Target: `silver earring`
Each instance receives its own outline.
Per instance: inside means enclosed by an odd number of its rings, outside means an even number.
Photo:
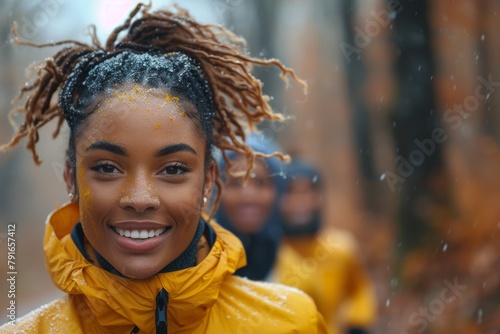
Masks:
[[[70,201],[72,201],[74,198],[75,197],[73,193],[70,192],[68,195]]]

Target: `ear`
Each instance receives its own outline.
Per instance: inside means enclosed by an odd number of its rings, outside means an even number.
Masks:
[[[205,179],[203,192],[203,196],[209,199],[212,193],[212,191],[216,181],[216,163],[212,158],[208,163],[208,165],[205,172]]]
[[[78,194],[76,185],[75,168],[71,167],[68,161],[66,161],[64,171],[64,178],[66,185],[66,187],[68,194],[71,193],[75,196],[74,197],[71,201],[73,202],[77,202],[78,200]]]

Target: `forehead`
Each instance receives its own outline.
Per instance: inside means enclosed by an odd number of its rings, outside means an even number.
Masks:
[[[301,176],[300,176],[288,179],[287,189],[289,192],[302,191],[316,190],[316,188],[314,184],[313,185],[313,181],[310,177],[303,175]]]
[[[245,157],[241,156],[238,156],[232,160],[231,172],[234,174],[242,173],[246,171],[248,165]],[[269,171],[267,167],[267,163],[261,158],[254,159],[254,165],[252,171],[256,176],[269,176]]]
[[[76,141],[82,137],[89,142],[97,140],[106,140],[118,143],[130,143],[131,139],[144,142],[165,144],[165,142],[182,141],[200,142],[204,145],[204,139],[197,130],[194,118],[188,116],[186,105],[191,105],[180,97],[172,94],[165,90],[145,88],[137,85],[129,85],[108,93],[97,101],[92,112],[88,117]]]
[[[174,109],[185,109],[185,105],[189,103],[187,100],[175,95],[165,88],[154,88],[146,87],[136,84],[126,84],[119,86],[114,86],[113,89],[97,97],[93,108],[96,112],[100,112],[113,110],[117,108],[123,112],[134,111],[141,111],[143,114],[165,110]]]

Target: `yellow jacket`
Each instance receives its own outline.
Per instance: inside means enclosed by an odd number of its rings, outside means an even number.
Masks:
[[[339,333],[342,326],[369,329],[375,320],[376,302],[373,290],[369,280],[359,261],[355,243],[348,233],[333,229],[314,237],[285,240],[278,254],[278,258],[273,277],[275,281],[298,288],[312,297],[326,322],[330,327],[333,333]]]
[[[155,296],[163,288],[169,292],[169,299],[167,309],[168,333],[212,333],[216,334],[257,333],[327,333],[324,323],[311,299],[295,289],[268,283],[258,283],[233,276],[234,271],[245,264],[244,248],[236,237],[213,222],[211,224],[216,234],[216,240],[208,255],[194,267],[172,272],[158,274],[146,280],[136,280],[118,277],[88,262],[77,248],[70,235],[72,228],[79,219],[79,210],[77,204],[69,204],[49,215],[46,228],[44,246],[47,266],[51,277],[56,286],[68,294],[63,297],[17,320],[15,325],[4,324],[0,329],[0,333],[86,333],[131,333],[136,326],[140,329],[139,333],[155,333]]]

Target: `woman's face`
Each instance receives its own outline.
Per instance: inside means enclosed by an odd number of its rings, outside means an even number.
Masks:
[[[256,160],[252,172],[251,177],[245,185],[242,184],[242,178],[237,178],[229,177],[223,192],[221,203],[221,208],[233,227],[239,231],[245,233],[254,233],[262,228],[270,214],[274,205],[276,197],[276,187],[266,167],[265,163],[261,160]],[[238,172],[242,172],[246,170],[246,160],[243,158],[238,158],[234,160],[233,171]]]
[[[101,100],[96,109],[89,117],[76,138],[76,178],[81,222],[85,235],[90,243],[113,267],[126,276],[138,279],[146,278],[155,274],[181,254],[192,240],[199,220],[203,196],[209,196],[214,179],[214,167],[205,168],[205,140],[196,129],[193,119],[186,116],[180,100],[161,91],[136,87],[123,87],[110,96]]]

